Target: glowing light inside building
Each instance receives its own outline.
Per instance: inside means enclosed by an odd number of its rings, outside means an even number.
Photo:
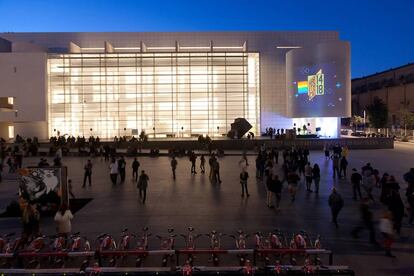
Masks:
[[[49,55],[48,62],[49,92],[49,135],[56,135],[55,129],[62,134],[88,136],[92,134],[104,138],[111,138],[115,136],[130,135],[134,132],[144,130],[151,136],[162,137],[186,137],[204,134],[219,136],[226,134],[235,118],[244,117],[252,124],[254,133],[258,134],[260,129],[260,105],[259,54],[242,52],[166,53],[92,53]]]

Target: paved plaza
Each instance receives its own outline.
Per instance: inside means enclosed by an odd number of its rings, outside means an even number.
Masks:
[[[414,227],[408,225],[405,217],[401,236],[394,246],[394,253],[398,258],[392,259],[384,256],[384,251],[376,249],[368,242],[368,233],[364,232],[359,239],[353,239],[350,234],[352,228],[358,225],[360,220],[358,205],[352,198],[351,184],[345,180],[334,180],[332,176],[331,161],[325,161],[322,151],[311,151],[310,162],[319,164],[321,168],[321,186],[319,195],[306,192],[304,182],[300,186],[295,203],[291,204],[285,182],[282,194],[281,212],[266,207],[266,189],[264,183],[255,179],[255,156],[250,154],[248,172],[250,176],[248,185],[250,197],[242,199],[239,178],[240,169],[238,163],[240,156],[226,156],[219,159],[222,184],[210,184],[208,177],[208,164],[206,174],[201,174],[198,168],[196,175],[190,175],[191,164],[187,158],[178,158],[177,179],[173,182],[169,157],[140,157],[141,169],[145,169],[150,178],[146,205],[142,204],[139,200],[136,184],[132,181],[131,158],[127,158],[127,179],[125,183],[112,186],[109,176],[109,164],[97,157],[92,159],[93,164],[92,187],[82,188],[83,168],[87,158],[83,157],[64,157],[63,162],[68,168],[69,176],[73,182],[73,191],[77,198],[94,198],[88,204],[77,212],[73,221],[73,231],[79,231],[91,239],[104,231],[118,236],[124,226],[137,233],[142,226],[148,226],[152,233],[165,233],[167,228],[174,227],[177,233],[184,233],[187,226],[192,225],[198,233],[206,233],[214,229],[227,234],[234,233],[238,228],[250,233],[260,230],[264,232],[277,228],[290,233],[304,229],[313,235],[321,234],[324,247],[334,251],[334,264],[348,265],[355,269],[357,275],[414,275]],[[360,168],[368,161],[382,173],[386,171],[398,180],[402,187],[401,193],[405,201],[405,184],[402,180],[402,176],[410,167],[414,167],[414,144],[396,143],[395,149],[379,150],[351,150],[349,156],[348,175],[353,167]],[[0,186],[0,210],[4,209],[12,199],[16,199],[18,183],[16,176],[6,174]],[[345,199],[345,206],[339,216],[339,230],[331,223],[328,196],[334,185]],[[0,234],[8,232],[20,231],[20,218],[0,218]],[[52,218],[41,218],[42,233],[49,234],[56,232]],[[23,161],[25,166],[36,165],[39,158],[28,158]],[[377,202],[374,206],[377,221],[381,213],[382,205]],[[233,247],[233,240],[224,237],[223,242],[224,247]],[[200,247],[208,247],[208,238],[201,238],[198,242]],[[159,241],[151,238],[150,248],[159,248]],[[177,238],[177,247],[184,246],[182,239]],[[378,200],[379,189],[375,189],[375,195]],[[378,230],[377,237],[381,238]]]

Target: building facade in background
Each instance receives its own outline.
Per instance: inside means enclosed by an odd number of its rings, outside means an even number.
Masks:
[[[293,128],[295,122],[310,124],[310,129],[322,128],[322,135],[334,137],[338,130],[338,117],[349,116],[350,110],[349,44],[339,40],[337,32],[327,31],[312,32],[226,32],[160,33],[0,33],[0,136],[7,138],[19,134],[25,137],[36,136],[43,140],[53,135],[95,136],[106,138],[137,135],[143,130],[151,137],[190,137],[202,134],[218,137],[226,135],[235,118],[245,118],[253,127],[251,131],[259,136],[266,128],[285,129]],[[286,58],[288,51],[292,56],[301,55],[304,50],[307,54],[307,59],[290,66]],[[288,102],[302,112],[295,114],[289,112]],[[287,83],[286,72],[294,72],[294,76]],[[326,126],[326,122],[330,122],[330,131]],[[326,109],[334,112],[318,112]],[[333,53],[339,47],[342,51]]]
[[[397,68],[378,73],[368,76],[352,80],[352,114],[355,115],[364,116],[364,111],[373,101],[375,97],[379,98],[388,106],[388,127],[404,127],[400,121],[400,116],[401,110],[406,110],[410,112],[414,112],[414,64],[411,63]]]

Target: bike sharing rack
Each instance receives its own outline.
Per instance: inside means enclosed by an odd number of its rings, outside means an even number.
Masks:
[[[242,254],[251,255],[253,258],[252,268],[262,270],[274,271],[275,266],[264,266],[257,268],[256,257],[261,254],[288,255],[328,255],[329,259],[329,266],[319,265],[311,266],[314,272],[319,275],[354,275],[353,270],[346,266],[333,266],[333,255],[332,251],[323,249],[299,249],[281,248],[279,249],[234,249],[230,250],[220,249],[189,249],[167,250],[130,250],[98,251],[60,252],[26,252],[6,253],[1,253],[0,258],[24,258],[67,257],[71,258],[80,257],[94,257],[96,260],[102,257],[113,256],[121,257],[128,256],[136,256],[140,255],[145,256],[171,254],[176,256],[176,266],[160,267],[86,267],[84,273],[93,275],[102,274],[113,274],[124,275],[137,273],[151,275],[169,275],[176,274],[183,270],[179,263],[179,259],[180,255],[215,254],[231,254],[235,255]],[[4,269],[0,269],[0,274],[9,275],[13,274],[26,275],[53,275],[57,274],[64,275],[70,275],[79,274],[79,268],[31,269],[18,269],[20,268]],[[200,272],[208,274],[223,274],[221,275],[239,273],[245,267],[239,266],[193,266],[195,270],[194,275]],[[304,266],[281,265],[277,267],[284,273],[280,274],[299,274],[304,273]]]

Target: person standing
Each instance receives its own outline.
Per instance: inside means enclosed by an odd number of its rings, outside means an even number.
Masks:
[[[140,164],[136,157],[135,157],[133,162],[132,163],[132,169],[133,171],[132,176],[133,180],[137,181],[138,177],[138,172],[140,165]]]
[[[339,178],[340,178],[339,167],[340,160],[339,155],[335,154],[332,157],[333,173],[333,178],[335,179],[337,175],[338,177]]]
[[[57,229],[59,236],[63,236],[65,239],[65,243],[71,231],[71,221],[74,217],[72,213],[66,204],[62,204],[62,205],[55,215],[54,220],[55,221],[57,225]]]
[[[338,227],[338,225],[337,218],[340,211],[343,207],[344,205],[344,201],[340,194],[339,194],[335,188],[332,188],[332,192],[330,196],[329,195],[328,203],[331,209],[332,217],[332,221],[335,225],[337,229]]]
[[[247,172],[243,166],[242,171],[240,174],[240,182],[242,190],[242,193],[241,195],[243,198],[246,191],[246,196],[249,197],[248,189],[247,187],[247,183],[249,176]]]
[[[144,170],[142,170],[141,174],[138,181],[137,186],[139,190],[139,195],[141,199],[142,197],[142,203],[145,204],[146,198],[146,192],[148,185],[149,178],[147,174],[146,174]]]
[[[192,174],[196,174],[197,173],[196,170],[196,161],[197,157],[195,153],[193,151],[190,156],[191,166],[191,172]]]
[[[352,170],[351,181],[353,192],[353,199],[356,200],[357,200],[357,194],[359,195],[359,199],[362,199],[360,186],[361,184],[362,178],[361,173],[360,175],[354,167]]]
[[[312,180],[312,172],[313,170],[310,163],[308,162],[305,167],[304,172],[306,184],[306,187],[308,192],[312,192],[311,188]]]
[[[315,187],[315,193],[319,193],[320,174],[320,169],[318,165],[318,164],[315,163],[313,168],[312,171],[312,176],[314,181]]]
[[[345,156],[343,156],[340,161],[340,167],[339,174],[339,178],[343,177],[345,180],[346,176],[346,172],[348,164],[348,162]]]
[[[84,167],[84,178],[82,187],[85,188],[87,179],[88,179],[89,185],[90,187],[91,185],[91,180],[92,170],[93,166],[90,159],[88,159],[88,160]]]
[[[119,172],[121,180],[121,184],[122,183],[125,181],[126,173],[126,162],[123,156],[120,156],[122,157],[118,160]]]
[[[200,158],[200,169],[202,174],[206,173],[205,172],[205,157],[203,153]]]
[[[326,144],[324,144],[324,150],[323,148],[325,156],[325,160],[329,160],[330,153],[329,146]]]
[[[118,167],[118,163],[114,157],[112,157],[111,160],[111,162],[109,166],[110,170],[110,177],[113,185],[116,185],[117,183],[117,178],[119,169]]]
[[[178,163],[175,157],[176,156],[173,156],[171,161],[170,163],[173,175],[173,178],[175,181],[176,177],[176,168]]]

